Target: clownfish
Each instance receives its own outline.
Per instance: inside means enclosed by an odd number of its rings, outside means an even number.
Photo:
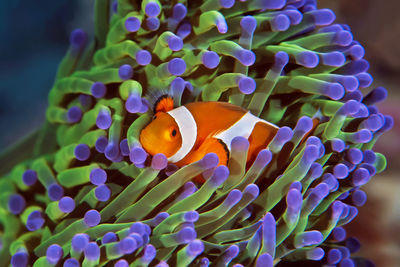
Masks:
[[[219,165],[228,165],[231,148],[231,142],[234,137],[241,136],[249,139],[249,146],[247,158],[247,163],[254,161],[259,151],[265,148],[271,141],[278,131],[279,127],[255,116],[243,108],[226,102],[195,102],[174,108],[172,96],[164,95],[156,101],[154,108],[154,115],[152,121],[141,130],[139,140],[144,150],[151,155],[162,153],[168,158],[168,162],[172,163],[179,167],[183,166],[202,159],[204,155],[211,152],[215,153],[219,158]]]

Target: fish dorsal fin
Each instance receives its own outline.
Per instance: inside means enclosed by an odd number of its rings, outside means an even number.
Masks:
[[[173,109],[174,109],[174,102],[172,96],[166,94],[161,96],[157,99],[157,100],[154,105],[154,114],[156,114],[158,112],[167,112]]]

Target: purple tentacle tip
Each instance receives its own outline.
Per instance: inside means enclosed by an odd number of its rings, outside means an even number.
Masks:
[[[147,16],[151,17],[155,17],[159,15],[161,11],[161,9],[159,5],[155,2],[150,2],[146,4],[145,8],[145,12]]]
[[[109,187],[106,185],[102,184],[102,185],[97,186],[95,190],[95,196],[98,200],[103,202],[108,201],[111,195],[111,191]]]
[[[134,17],[128,17],[125,21],[125,27],[128,32],[135,32],[139,30],[141,25],[141,21],[138,18]]]
[[[219,162],[219,160],[218,156],[214,153],[208,153],[200,160],[201,162],[202,167],[205,169],[209,169],[213,168],[217,166]]]
[[[59,200],[63,197],[64,193],[64,191],[63,187],[58,184],[54,183],[47,188],[47,192],[50,199],[50,200],[55,201]]]
[[[76,159],[80,161],[84,161],[88,159],[89,159],[90,155],[90,149],[88,145],[84,144],[78,144],[75,148],[74,152]]]
[[[129,157],[131,162],[135,164],[140,164],[144,163],[147,157],[147,154],[143,148],[139,147],[133,147],[130,152]]]
[[[169,36],[167,43],[168,41],[168,47],[173,51],[180,51],[182,49],[183,45],[183,39],[178,36],[171,36],[170,38]]]
[[[104,83],[99,82],[95,82],[91,87],[91,94],[96,98],[101,98],[105,96],[107,89]]]
[[[323,249],[318,247],[316,248],[314,248],[308,251],[307,251],[306,255],[307,259],[317,261],[321,260],[324,257],[325,253]]]
[[[130,113],[136,113],[140,111],[142,107],[142,103],[140,95],[133,93],[131,94],[130,94],[126,102],[125,101],[125,106],[126,110]]]
[[[319,62],[319,59],[316,53],[309,51],[303,51],[305,52],[301,52],[295,56],[296,62],[301,65],[307,68],[313,68],[317,66]]]
[[[245,66],[249,66],[253,65],[256,59],[256,55],[252,51],[244,49],[242,49],[238,51],[236,56],[239,61]]]
[[[219,65],[220,61],[219,55],[216,52],[212,51],[205,51],[202,55],[201,59],[204,66],[210,69],[214,69],[215,68]]]
[[[22,251],[18,251],[20,252],[16,252],[11,258],[11,265],[14,267],[26,267],[28,264],[29,255],[26,252]]]
[[[90,240],[89,236],[86,234],[82,233],[80,234],[75,234],[72,239],[71,242],[71,246],[74,251],[79,252],[83,252],[87,245],[89,244]]]
[[[63,257],[63,251],[61,246],[57,244],[54,244],[49,246],[46,252],[46,257],[47,261],[51,264],[57,264],[59,260]]]
[[[288,16],[283,14],[280,14],[276,16],[270,21],[272,31],[286,31],[290,26],[290,20]]]
[[[80,264],[78,260],[74,258],[70,258],[68,259],[63,263],[63,267],[80,267]]]
[[[85,258],[90,261],[94,261],[98,259],[99,259],[100,255],[100,249],[96,242],[89,242],[85,248],[84,251]]]
[[[60,210],[65,213],[69,213],[73,211],[75,208],[75,202],[73,198],[69,197],[62,197],[59,201],[58,205]]]
[[[25,208],[26,204],[25,198],[19,194],[14,194],[10,196],[8,202],[8,208],[10,212],[16,215],[20,214]]]
[[[90,180],[92,184],[97,185],[101,185],[105,183],[107,179],[107,172],[100,168],[94,168],[90,173]]]
[[[244,94],[250,94],[254,92],[256,88],[256,83],[253,78],[247,77],[241,77],[238,82],[238,87],[240,91]]]
[[[181,75],[185,72],[186,68],[186,63],[183,59],[179,58],[175,58],[170,61],[169,62],[167,68],[170,74],[173,75],[177,76]]]
[[[220,165],[215,169],[211,178],[210,179],[210,183],[211,183],[213,187],[218,187],[228,178],[229,174],[229,168],[224,165]]]
[[[115,263],[114,267],[128,267],[129,265],[129,264],[125,259],[121,259],[119,260]]]
[[[130,254],[136,250],[138,246],[137,247],[137,242],[135,238],[129,236],[127,237],[126,237],[119,242],[119,248],[122,254]]]
[[[198,240],[193,240],[193,241],[189,243],[187,247],[187,251],[188,255],[194,257],[200,254],[204,251],[204,245],[202,241]]]
[[[41,228],[43,225],[45,221],[43,217],[41,212],[36,210],[36,211],[31,212],[28,216],[26,224],[27,229],[30,231],[35,231]]]
[[[249,146],[249,142],[247,138],[241,136],[237,136],[232,139],[231,144],[232,150],[242,151],[246,151],[247,150]]]
[[[191,227],[184,227],[178,232],[176,236],[176,240],[180,243],[185,244],[183,243],[188,243],[194,240],[197,236],[197,234],[195,230]]]
[[[98,225],[100,222],[101,218],[100,213],[96,210],[92,209],[92,210],[87,211],[84,216],[84,222],[88,227],[92,227]]]
[[[123,80],[128,80],[132,78],[133,74],[133,69],[129,64],[125,64],[121,66],[120,66],[118,71],[119,77]]]
[[[30,186],[31,186],[36,183],[37,179],[38,179],[37,174],[34,170],[31,170],[29,169],[25,171],[22,176],[22,179],[25,185]]]
[[[80,121],[82,117],[82,110],[77,106],[72,106],[72,107],[68,109],[67,114],[67,118],[68,122],[72,123],[76,123]]]
[[[273,258],[270,254],[266,253],[261,255],[257,258],[256,265],[256,267],[273,267]]]
[[[107,148],[108,143],[108,139],[104,136],[100,136],[96,141],[95,145],[96,151],[100,153],[104,153],[106,146]]]
[[[160,153],[153,155],[153,157],[151,163],[151,167],[156,170],[161,170],[167,167],[168,161],[168,160],[164,154]]]
[[[108,244],[106,243],[116,242],[118,240],[117,235],[113,232],[108,232],[105,234],[104,235],[102,239],[102,244]]]
[[[149,51],[145,50],[140,50],[136,53],[135,57],[138,64],[142,66],[145,66],[151,63],[152,57],[151,53]]]

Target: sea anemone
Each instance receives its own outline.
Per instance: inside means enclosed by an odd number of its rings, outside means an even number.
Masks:
[[[111,4],[108,0],[97,0],[95,6],[95,35],[92,41],[80,28],[71,33],[69,49],[59,68],[54,86],[50,91],[46,125],[36,139],[30,140],[35,149],[30,158],[18,164],[0,180],[1,197],[0,214],[0,265],[27,266],[105,266],[270,266],[312,261],[328,265],[352,266],[363,260],[351,256],[359,247],[359,241],[346,235],[345,225],[354,219],[367,195],[359,188],[385,169],[386,161],[383,155],[372,150],[377,138],[392,127],[392,117],[381,114],[375,104],[385,99],[387,92],[383,87],[368,89],[372,82],[363,48],[353,37],[348,25],[334,24],[335,16],[330,9],[318,9],[314,0],[224,0],[190,1],[145,0],[141,1],[119,0]],[[241,137],[233,139],[229,165],[217,167],[219,158],[211,152],[201,160],[180,168],[168,163],[165,155],[148,156],[139,143],[139,131],[152,120],[152,97],[166,93],[172,95],[175,107],[197,101],[225,101],[245,108],[255,115],[280,127],[269,145],[261,150],[252,164],[246,168],[248,140]],[[205,173],[208,178],[203,184],[196,183],[192,178]]]

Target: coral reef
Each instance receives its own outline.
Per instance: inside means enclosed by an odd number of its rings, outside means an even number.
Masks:
[[[315,0],[250,0],[166,1],[150,0],[138,1],[120,0],[112,4],[107,0],[97,0],[95,4],[95,35],[92,41],[81,29],[71,32],[70,49],[60,65],[54,86],[49,95],[48,120],[41,133],[29,140],[34,146],[30,155],[0,179],[1,200],[0,205],[0,265],[33,266],[169,266],[274,266],[309,261],[330,265],[352,266],[365,260],[350,256],[361,246],[356,238],[348,237],[343,226],[352,221],[366,200],[366,194],[359,188],[385,169],[386,161],[383,155],[372,150],[377,138],[392,127],[393,119],[379,112],[374,104],[386,99],[386,90],[380,87],[369,90],[373,78],[368,73],[368,62],[363,59],[364,49],[353,37],[347,25],[333,24],[335,16],[331,10],[317,8]],[[228,167],[218,166],[218,158],[212,152],[199,161],[180,168],[168,163],[165,155],[148,156],[141,146],[138,137],[141,129],[152,120],[151,98],[166,92],[173,96],[175,106],[197,101],[225,101],[248,109],[251,113],[281,127],[272,142],[258,154],[253,164],[246,169],[248,140],[240,137],[234,138]],[[193,183],[193,178],[202,174],[207,178],[204,184]]]

